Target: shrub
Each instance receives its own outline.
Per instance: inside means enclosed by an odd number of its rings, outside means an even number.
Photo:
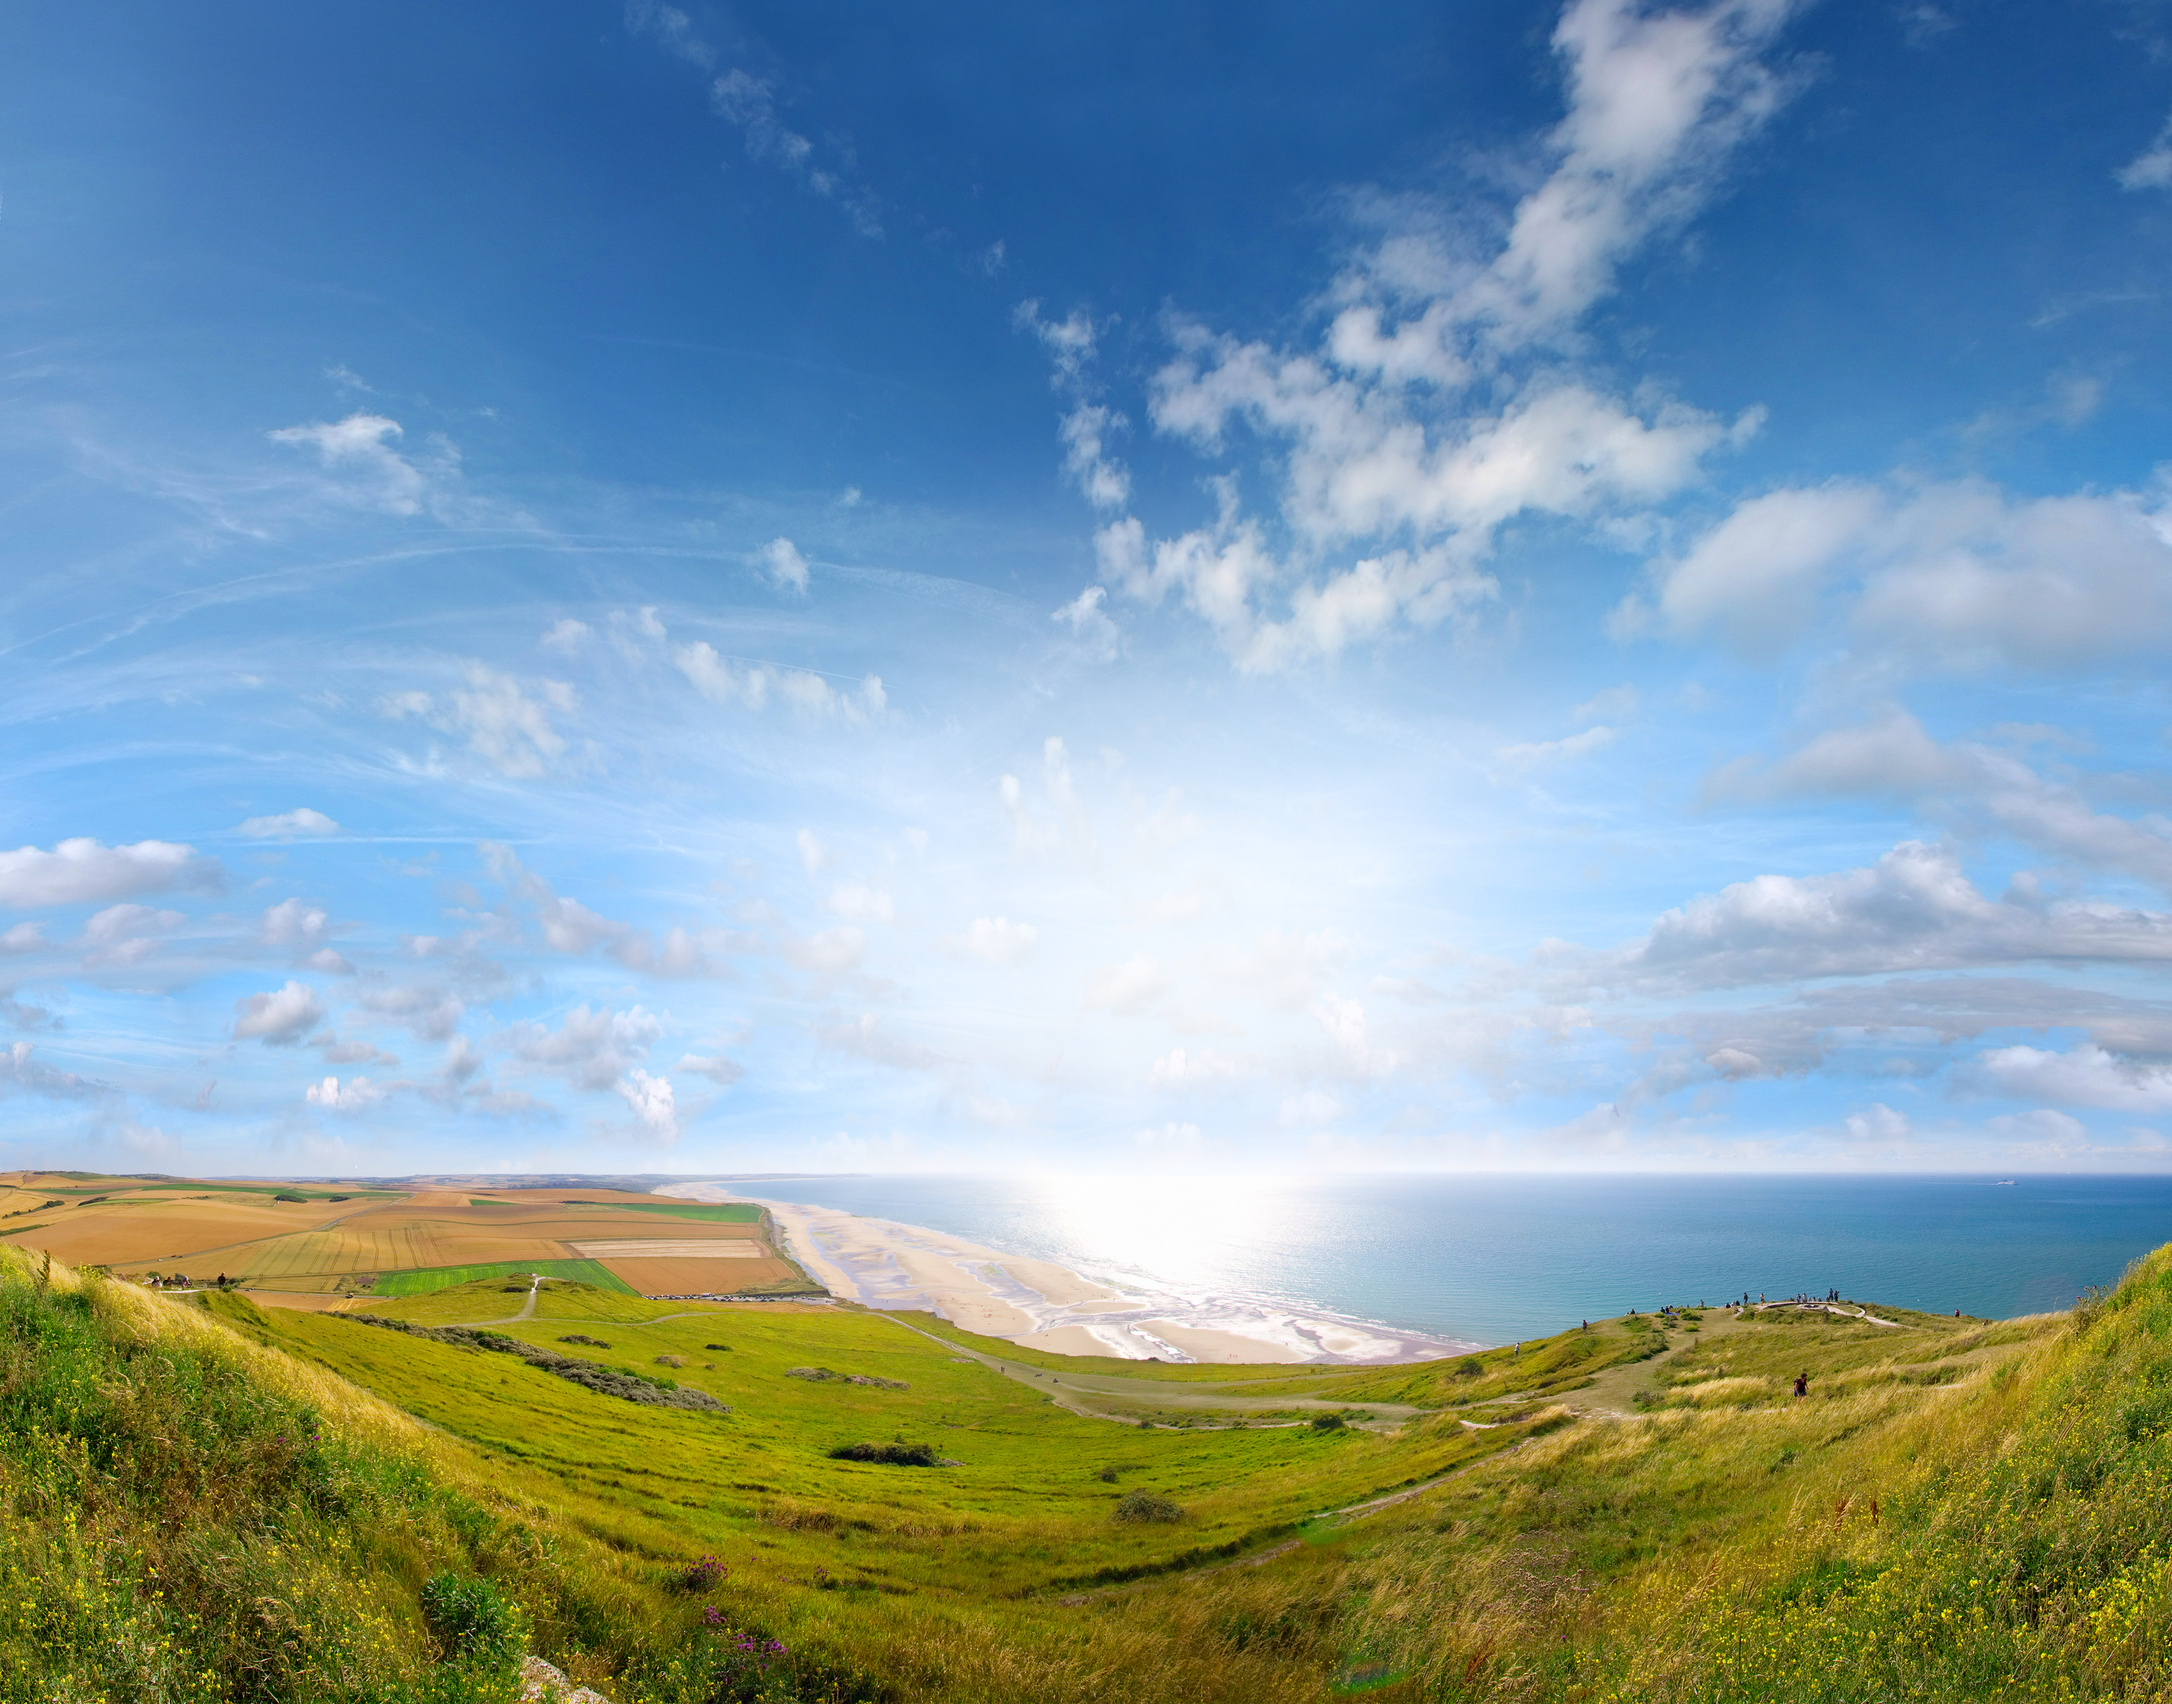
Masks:
[[[1320,1432],[1328,1432],[1344,1429],[1347,1423],[1342,1415],[1334,1413],[1314,1415],[1310,1422],[1311,1429]]]
[[[1111,1518],[1119,1522],[1136,1523],[1174,1523],[1183,1519],[1184,1510],[1170,1498],[1141,1489],[1128,1492],[1117,1504]]]
[[[831,1459],[909,1466],[935,1466],[939,1461],[930,1445],[895,1442],[881,1444],[861,1443],[837,1446],[828,1452]]]
[[[654,1357],[655,1364],[673,1368],[682,1368],[686,1364],[684,1358],[674,1354],[662,1353]]]
[[[1475,1357],[1467,1357],[1458,1363],[1455,1369],[1456,1376],[1466,1379],[1480,1377],[1484,1371],[1483,1363]]]
[[[272,1199],[277,1202],[296,1203],[306,1204],[307,1197],[297,1193],[283,1191],[274,1193]]]
[[[559,1342],[579,1344],[607,1349],[611,1347],[610,1343],[586,1334],[575,1332],[558,1337]]]
[[[502,1672],[517,1666],[525,1645],[525,1619],[518,1604],[507,1599],[493,1582],[480,1577],[464,1579],[448,1572],[427,1579],[420,1594],[424,1617],[445,1661],[485,1672]]]
[[[708,1343],[704,1345],[705,1350],[712,1352],[724,1352],[729,1351],[730,1346],[722,1343]]]

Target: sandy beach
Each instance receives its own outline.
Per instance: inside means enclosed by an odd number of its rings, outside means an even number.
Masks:
[[[717,1183],[664,1185],[658,1192],[700,1202],[755,1201],[769,1210],[791,1257],[835,1295],[875,1307],[928,1310],[970,1331],[1057,1354],[1225,1364],[1296,1363],[1381,1363],[1445,1354],[1467,1347],[1372,1325],[1229,1298],[1189,1298],[1112,1287],[1050,1262],[1012,1255],[934,1230],[835,1210],[745,1195]]]

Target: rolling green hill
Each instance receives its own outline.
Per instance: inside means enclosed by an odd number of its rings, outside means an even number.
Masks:
[[[515,1662],[533,1650],[622,1704],[735,1699],[1267,1704],[1313,1699],[1812,1700],[2155,1698],[2172,1685],[2172,1250],[2073,1315],[1998,1324],[1868,1309],[1863,1316],[1725,1313],[1607,1322],[1508,1352],[1398,1369],[1210,1368],[1039,1361],[988,1340],[845,1307],[664,1304],[553,1279],[530,1297],[496,1278],[375,1306],[425,1334],[217,1296],[170,1299],[0,1251],[0,1700],[509,1700]],[[676,1386],[723,1407],[669,1407],[641,1397]]]

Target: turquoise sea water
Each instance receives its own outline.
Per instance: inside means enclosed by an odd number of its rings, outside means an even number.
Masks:
[[[1996,1318],[2066,1307],[2084,1286],[2113,1281],[2130,1260],[2172,1238],[2172,1177],[2021,1176],[2011,1184],[1955,1177],[1520,1177],[1368,1176],[1280,1182],[942,1177],[818,1176],[736,1183],[742,1192],[920,1225],[1122,1283],[1128,1278],[1208,1303],[1254,1299],[1485,1344],[1552,1333],[1577,1320],[1674,1303],[1837,1287],[1845,1297]]]

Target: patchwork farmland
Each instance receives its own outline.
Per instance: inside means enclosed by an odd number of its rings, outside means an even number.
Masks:
[[[777,1247],[766,1214],[751,1204],[697,1204],[614,1188],[473,1190],[437,1184],[392,1187],[379,1182],[303,1186],[274,1180],[209,1182],[71,1173],[0,1174],[0,1243],[131,1278],[187,1276],[194,1283],[225,1276],[267,1304],[337,1309],[369,1296],[420,1294],[488,1274],[574,1274],[637,1294],[817,1295],[822,1292]]]

